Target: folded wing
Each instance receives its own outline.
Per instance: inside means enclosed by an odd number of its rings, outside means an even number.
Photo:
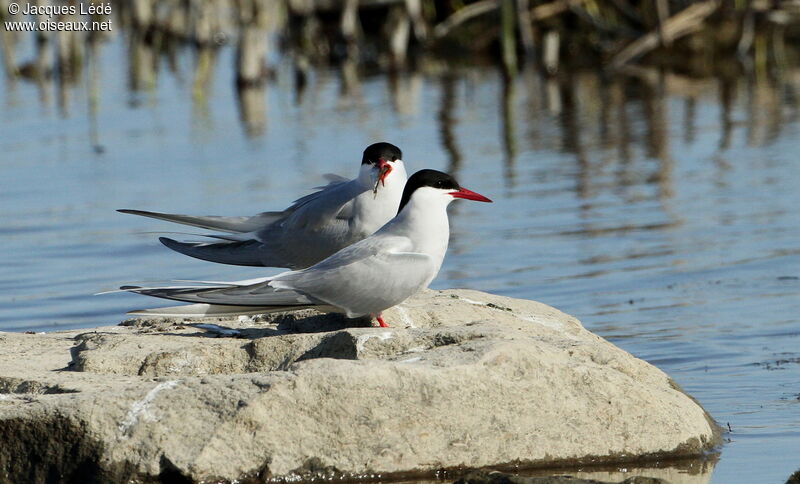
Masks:
[[[429,255],[409,251],[412,243],[407,237],[393,236],[365,239],[342,250],[316,265],[304,270],[288,272],[275,276],[269,284],[273,287],[308,295],[315,300],[342,309],[350,318],[378,313],[403,301],[427,285],[433,278],[437,270],[436,264]]]
[[[349,217],[352,213],[353,199],[366,190],[357,180],[348,180],[335,176],[329,176],[330,183],[315,192],[298,199],[288,208],[281,212],[265,212],[252,217],[193,216],[123,209],[119,212],[144,216],[172,222],[231,233],[236,235],[209,235],[213,237],[226,240],[221,242],[183,242],[168,238],[159,239],[168,248],[192,257],[213,262],[237,265],[297,268],[307,267],[331,254],[350,243]]]
[[[148,316],[159,316],[192,318],[205,317],[229,317],[234,316],[263,314],[296,310],[303,309],[303,307],[293,306],[282,307],[276,306],[245,306],[223,305],[200,304],[192,304],[168,307],[145,309],[129,311],[129,314]],[[315,308],[324,310],[324,308],[314,306]]]
[[[350,181],[343,177],[333,174],[328,174],[324,177],[330,181],[327,185],[319,187],[317,191],[295,200],[290,207],[282,211],[263,212],[253,216],[197,216],[156,212],[131,209],[118,209],[122,213],[137,215],[212,230],[218,230],[231,233],[242,233],[258,231],[275,222],[289,215],[306,204],[325,196]]]
[[[269,285],[269,281],[248,285],[221,285],[217,286],[199,285],[156,287],[123,286],[119,289],[127,291],[150,296],[187,302],[236,306],[284,306],[288,307],[305,306],[312,306],[317,303],[306,295],[290,290],[277,290]]]

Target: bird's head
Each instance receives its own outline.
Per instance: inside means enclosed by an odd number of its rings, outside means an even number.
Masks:
[[[485,202],[493,202],[489,198],[460,186],[454,177],[446,173],[430,169],[423,169],[413,174],[406,183],[401,200],[398,212],[402,211],[403,207],[414,197],[422,199],[426,199],[426,203],[444,203],[445,206],[457,198]]]
[[[405,169],[402,157],[402,152],[397,146],[384,142],[379,142],[369,146],[364,150],[359,178],[360,179],[371,186],[376,193],[380,185],[384,187],[387,182],[391,183],[396,179],[402,179],[397,183],[402,183],[405,179]]]

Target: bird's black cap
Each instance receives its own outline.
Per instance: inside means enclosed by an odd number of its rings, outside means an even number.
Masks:
[[[455,178],[446,173],[431,169],[425,169],[415,172],[407,181],[402,196],[398,211],[398,214],[408,202],[416,189],[423,187],[431,187],[439,189],[447,189],[456,191],[461,188]]]
[[[386,161],[395,161],[402,158],[402,151],[396,146],[386,142],[379,142],[369,146],[363,151],[362,164],[373,164],[377,163],[379,158],[382,158]]]

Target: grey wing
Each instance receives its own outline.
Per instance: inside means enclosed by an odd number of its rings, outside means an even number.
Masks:
[[[145,295],[187,302],[220,305],[247,306],[258,306],[265,307],[269,306],[290,307],[309,307],[317,304],[312,299],[296,291],[284,290],[277,290],[269,285],[269,281],[246,285],[229,285],[212,287],[202,286],[166,287],[155,288],[128,286],[124,286],[119,289]]]
[[[333,173],[327,173],[322,176],[326,180],[331,184],[341,182],[346,182],[351,181],[347,178]],[[317,188],[321,188],[323,187],[319,187]]]
[[[153,316],[182,317],[187,318],[222,317],[262,314],[295,310],[304,308],[301,306],[292,306],[288,307],[272,306],[249,306],[219,305],[198,303],[193,304],[168,307],[134,310],[127,312],[134,315]],[[322,308],[314,305],[314,309],[325,310],[332,308]]]
[[[256,233],[252,238],[262,243],[262,252],[265,265],[284,267],[307,267],[326,258],[351,243],[354,234],[351,230],[349,216],[343,218],[343,214],[349,214],[353,199],[366,190],[357,180],[330,186],[297,205],[290,208],[292,212],[288,216]],[[285,262],[278,265],[279,260]]]
[[[119,209],[118,212],[148,217],[157,219],[206,229],[223,231],[231,233],[245,233],[258,230],[275,222],[284,216],[284,212],[263,212],[254,216],[229,217],[221,216],[194,216],[178,214],[172,214],[139,210],[127,209]]]
[[[325,258],[348,243],[349,225],[347,219],[340,219],[341,213],[350,212],[348,208],[356,196],[365,190],[357,181],[335,180],[321,190],[301,198],[283,212],[277,220],[254,231],[226,237],[212,236],[227,239],[229,242],[207,243],[184,243],[165,238],[159,240],[172,249],[190,256],[214,262],[240,265],[286,267],[306,267]]]
[[[308,269],[280,274],[271,280],[270,286],[302,293],[313,299],[342,309],[351,317],[376,314],[403,301],[430,283],[438,269],[433,259],[429,255],[409,251],[411,243],[406,237],[388,237],[375,240],[366,239],[350,246]]]
[[[328,198],[335,199],[334,193],[338,192],[351,181],[338,175],[329,174],[325,176],[329,181],[328,185],[323,186],[317,191],[295,200],[290,207],[282,211],[275,211],[263,212],[253,216],[195,216],[179,214],[173,214],[131,209],[119,209],[118,212],[148,217],[171,222],[213,230],[218,230],[233,233],[245,233],[258,231],[290,215],[306,205],[316,200]],[[346,198],[340,205],[346,203]]]
[[[354,198],[367,190],[356,180],[337,180],[331,182],[320,190],[305,196],[297,200],[283,212],[287,215],[281,225],[302,228],[317,228],[325,226],[335,219],[349,216],[351,206]]]
[[[159,241],[167,247],[182,254],[202,260],[218,263],[246,266],[296,267],[295,261],[287,260],[272,254],[266,249],[261,241],[252,239],[240,240],[229,240],[222,242],[209,243],[183,242],[164,237],[159,237]]]

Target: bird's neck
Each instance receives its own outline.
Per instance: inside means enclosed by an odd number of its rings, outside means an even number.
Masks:
[[[411,239],[413,246],[413,251],[426,254],[432,257],[441,264],[448,246],[449,238],[449,222],[446,209],[447,203],[442,200],[425,200],[421,201],[412,197],[403,209],[385,228],[394,235],[402,235]]]
[[[361,238],[371,235],[394,217],[399,205],[405,183],[405,171],[401,173],[390,172],[385,184],[378,186],[377,192],[372,191],[374,185],[370,184],[369,189],[354,199],[352,224],[362,229],[364,233],[360,234]]]

